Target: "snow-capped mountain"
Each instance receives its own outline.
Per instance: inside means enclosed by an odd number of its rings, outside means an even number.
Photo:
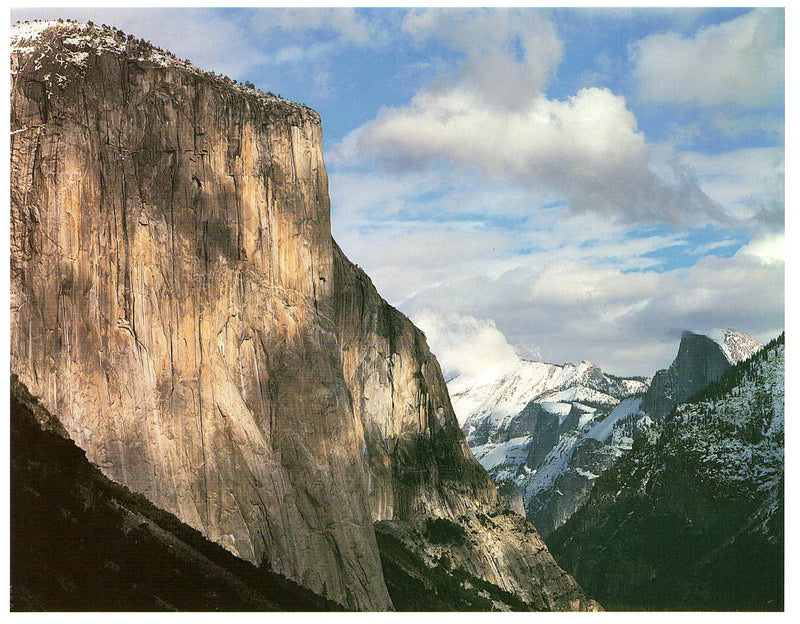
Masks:
[[[748,358],[764,345],[746,334],[728,328],[704,333],[684,331],[676,358],[669,368],[657,372],[652,381],[641,378],[621,378],[605,374],[599,367],[589,362],[559,365],[522,360],[509,374],[488,381],[459,376],[448,383],[454,410],[475,456],[498,486],[510,508],[519,509],[520,498],[526,514],[544,537],[562,524],[586,501],[597,478],[631,448],[635,436],[666,416],[673,407],[722,377],[733,365]]]
[[[570,363],[562,365],[522,360],[509,374],[488,382],[476,383],[474,379],[461,375],[448,382],[452,403],[460,424],[469,437],[480,440],[506,428],[514,417],[520,414],[529,403],[582,403],[588,406],[613,407],[623,398],[647,391],[648,381],[640,378],[624,379],[604,374],[599,367],[586,360],[577,365]]]
[[[677,405],[658,426],[659,434],[646,438],[597,481],[587,504],[547,540],[561,567],[573,572],[582,586],[610,609],[659,610],[666,606],[678,610],[782,610],[783,595],[784,385],[784,339],[783,334],[748,359],[740,361],[687,402]]]
[[[641,399],[635,397],[647,391],[649,380],[640,378],[620,378],[603,373],[599,367],[587,361],[559,365],[523,360],[509,373],[497,379],[479,382],[462,375],[448,382],[454,409],[474,454],[495,482],[511,508],[518,509],[521,497],[526,515],[544,536],[564,522],[585,500],[596,477],[631,445],[632,429],[620,426],[634,421]]]

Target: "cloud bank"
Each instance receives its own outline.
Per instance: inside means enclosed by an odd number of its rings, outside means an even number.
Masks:
[[[448,380],[458,375],[464,374],[478,381],[495,379],[511,371],[519,363],[520,359],[515,350],[496,327],[494,322],[452,312],[440,314],[426,310],[420,310],[413,316],[413,322],[424,331],[429,344],[433,346],[444,375]]]
[[[753,11],[734,20],[702,29],[693,38],[685,38],[676,33],[654,34],[632,45],[632,54],[635,60],[634,78],[638,81],[639,96],[647,100],[663,103],[688,103],[704,106],[731,104],[739,106],[764,106],[777,103],[782,97],[784,81],[784,23],[782,10],[763,9]]]
[[[649,375],[668,364],[674,356],[681,330],[687,328],[735,327],[765,341],[783,330],[784,263],[777,259],[782,241],[771,237],[747,245],[731,258],[706,256],[688,270],[624,272],[612,266],[602,266],[582,260],[549,263],[539,268],[520,268],[495,278],[474,275],[421,292],[403,306],[413,314],[416,309],[424,309],[429,318],[438,312],[446,319],[448,310],[458,310],[463,314],[480,319],[490,319],[511,345],[536,349],[545,361],[591,360],[613,373]],[[438,333],[431,336],[432,350],[447,361],[451,359],[449,340],[438,341]]]
[[[459,60],[456,71],[444,74],[417,92],[408,105],[385,108],[372,120],[351,133],[333,149],[331,163],[345,168],[356,163],[380,162],[387,170],[401,171],[445,163],[477,173],[492,181],[507,181],[538,192],[544,191],[565,197],[574,211],[592,211],[633,221],[684,224],[730,221],[730,216],[701,190],[695,178],[675,160],[665,175],[657,175],[650,166],[651,153],[625,98],[605,88],[588,87],[565,99],[549,99],[544,90],[561,60],[562,46],[552,25],[532,11],[465,12],[432,10],[409,13],[403,26],[419,42],[434,39],[454,53]]]

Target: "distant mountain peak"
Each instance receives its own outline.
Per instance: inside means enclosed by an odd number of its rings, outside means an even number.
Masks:
[[[657,372],[643,402],[643,410],[658,419],[665,417],[676,404],[686,400],[712,382],[717,381],[730,366],[748,358],[763,347],[761,343],[745,333],[729,329],[716,329],[700,332],[685,330],[682,335],[677,355],[669,367]]]

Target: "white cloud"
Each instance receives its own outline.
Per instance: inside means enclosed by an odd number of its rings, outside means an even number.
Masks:
[[[439,78],[416,93],[407,106],[383,108],[373,120],[353,131],[333,148],[330,163],[380,163],[389,170],[399,171],[429,167],[436,163],[449,163],[490,180],[511,182],[533,193],[554,195],[559,199],[567,199],[573,209],[640,221],[680,224],[730,220],[723,210],[700,191],[693,177],[676,162],[664,177],[655,174],[649,167],[650,151],[625,98],[603,88],[586,88],[563,100],[549,99],[543,90],[559,64],[563,47],[552,24],[533,11],[461,11],[429,10],[409,12],[403,27],[421,43],[434,39],[462,59],[456,71],[442,72]]]
[[[482,9],[467,11],[460,9],[426,9],[409,12],[404,21],[404,29],[420,43],[433,38],[463,56],[458,80],[460,90],[469,92],[483,100],[506,109],[517,110],[525,108],[528,102],[542,90],[554,73],[562,57],[562,44],[553,25],[535,11],[514,9]],[[433,89],[446,91],[454,87],[449,79],[443,77]]]
[[[740,250],[740,252],[758,259],[762,262],[768,264],[783,263],[785,258],[785,236],[784,232],[778,232],[764,235],[752,240]]]
[[[762,340],[775,336],[784,326],[783,297],[784,263],[773,258],[770,262],[755,256],[752,249],[743,248],[732,258],[705,257],[688,270],[627,272],[581,260],[553,263],[537,268],[522,268],[493,279],[483,275],[474,275],[421,292],[403,307],[413,315],[415,309],[426,309],[430,315],[437,311],[452,311],[477,318],[492,318],[510,344],[532,347],[547,361],[558,362],[588,359],[616,374],[650,374],[669,363],[674,356],[681,330],[686,328],[728,326],[747,332]]]
[[[730,103],[742,106],[760,106],[777,103],[783,92],[784,76],[784,28],[783,9],[758,9],[731,21],[702,29],[692,38],[685,38],[676,33],[665,33],[648,36],[632,46],[632,54],[636,65],[634,73],[641,96],[647,100],[668,103],[694,103],[705,107]]]
[[[494,321],[481,319],[455,313],[446,313],[440,314],[426,310],[420,310],[413,316],[413,322],[424,331],[429,344],[435,353],[446,379],[463,374],[479,381],[493,379],[511,371],[520,359],[514,349],[496,327]]]
[[[262,58],[278,64],[291,63],[312,63],[329,55],[335,46],[332,42],[319,42],[306,46],[292,45],[281,48],[272,54]]]
[[[284,29],[297,32],[311,30],[333,32],[342,40],[358,45],[368,44],[374,36],[374,29],[372,24],[352,8],[334,7],[326,8],[300,8],[282,9],[276,13],[268,12],[259,13],[257,19],[262,27],[269,28],[276,24]]]
[[[648,167],[649,152],[643,135],[638,131],[635,117],[626,107],[625,99],[605,89],[586,88],[565,101],[550,100],[540,94],[531,99],[526,110],[500,112],[468,90],[454,88],[447,91],[422,90],[407,107],[384,109],[376,118],[347,137],[336,149],[339,159],[376,159],[400,169],[446,161],[477,170],[494,180],[510,180],[523,186],[548,189],[568,197],[574,210],[590,210],[645,221],[690,222],[726,218],[720,208],[699,191],[693,179],[680,169],[673,170],[670,182],[657,177]]]
[[[348,228],[339,223],[334,229],[334,236],[350,259],[365,267],[382,296],[395,305],[413,296],[419,291],[432,285],[445,284],[463,276],[492,270],[498,256],[502,257],[514,245],[504,229],[488,227],[479,221],[465,222],[433,223],[429,221],[386,221],[364,228],[356,227]]]

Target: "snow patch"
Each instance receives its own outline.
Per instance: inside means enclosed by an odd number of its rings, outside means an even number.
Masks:
[[[632,415],[637,414],[640,410],[642,397],[623,400],[615,407],[607,417],[593,426],[585,436],[592,438],[600,442],[605,442],[612,436],[616,423],[625,418]]]

